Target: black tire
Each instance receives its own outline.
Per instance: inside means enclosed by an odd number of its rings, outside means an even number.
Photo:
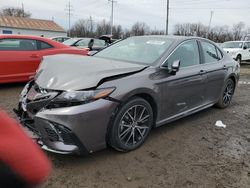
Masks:
[[[237,55],[236,59],[235,60],[240,64],[242,61],[241,55]]]
[[[216,107],[221,108],[225,108],[229,106],[231,102],[234,92],[235,88],[235,84],[233,80],[230,78],[228,79],[227,79],[223,87],[222,94],[221,92],[220,97],[218,103],[217,102]]]
[[[153,125],[154,120],[152,108],[150,104],[145,100],[139,97],[134,97],[123,105],[118,112],[114,118],[114,120],[108,132],[108,144],[113,148],[118,151],[127,152],[136,149],[142,145],[148,136]]]

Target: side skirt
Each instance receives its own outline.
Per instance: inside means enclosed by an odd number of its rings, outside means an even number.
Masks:
[[[205,105],[199,106],[197,107],[186,111],[172,116],[165,119],[161,120],[157,122],[156,123],[155,127],[158,127],[174,121],[190,115],[203,110],[208,108],[214,105],[216,103],[210,103]]]

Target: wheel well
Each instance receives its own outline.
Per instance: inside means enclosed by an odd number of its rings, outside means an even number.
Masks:
[[[242,55],[240,54],[239,53],[236,57],[236,60],[239,56],[241,60],[242,59]]]
[[[234,83],[234,84],[236,88],[236,78],[232,75],[228,77],[230,78],[228,79],[232,79]]]
[[[140,97],[147,101],[151,106],[153,111],[154,118],[154,122],[156,122],[157,114],[158,113],[157,110],[157,105],[155,101],[151,95],[144,93],[140,93],[142,94],[137,94],[131,97]]]

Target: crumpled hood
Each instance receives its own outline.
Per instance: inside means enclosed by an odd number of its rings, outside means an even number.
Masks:
[[[59,55],[45,56],[37,71],[35,78],[35,82],[41,87],[46,89],[59,90],[78,90],[91,88],[96,86],[102,79],[113,76],[139,71],[147,67],[143,65],[129,63],[118,61],[113,60],[109,60],[92,56],[70,55],[64,55]]]

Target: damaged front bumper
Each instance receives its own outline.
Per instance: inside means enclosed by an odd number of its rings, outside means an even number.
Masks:
[[[27,128],[33,134],[36,141],[41,147],[43,149],[51,152],[63,154],[81,154],[81,155],[97,151],[106,147],[106,132],[111,116],[117,105],[117,103],[104,99],[100,99],[86,104],[75,106],[50,109],[45,107],[50,103],[51,99],[56,96],[55,91],[37,91],[34,87],[34,83],[28,83],[21,95],[18,108],[14,110],[22,125]],[[41,100],[33,100],[35,95],[40,95],[42,92],[45,97],[41,96]]]

